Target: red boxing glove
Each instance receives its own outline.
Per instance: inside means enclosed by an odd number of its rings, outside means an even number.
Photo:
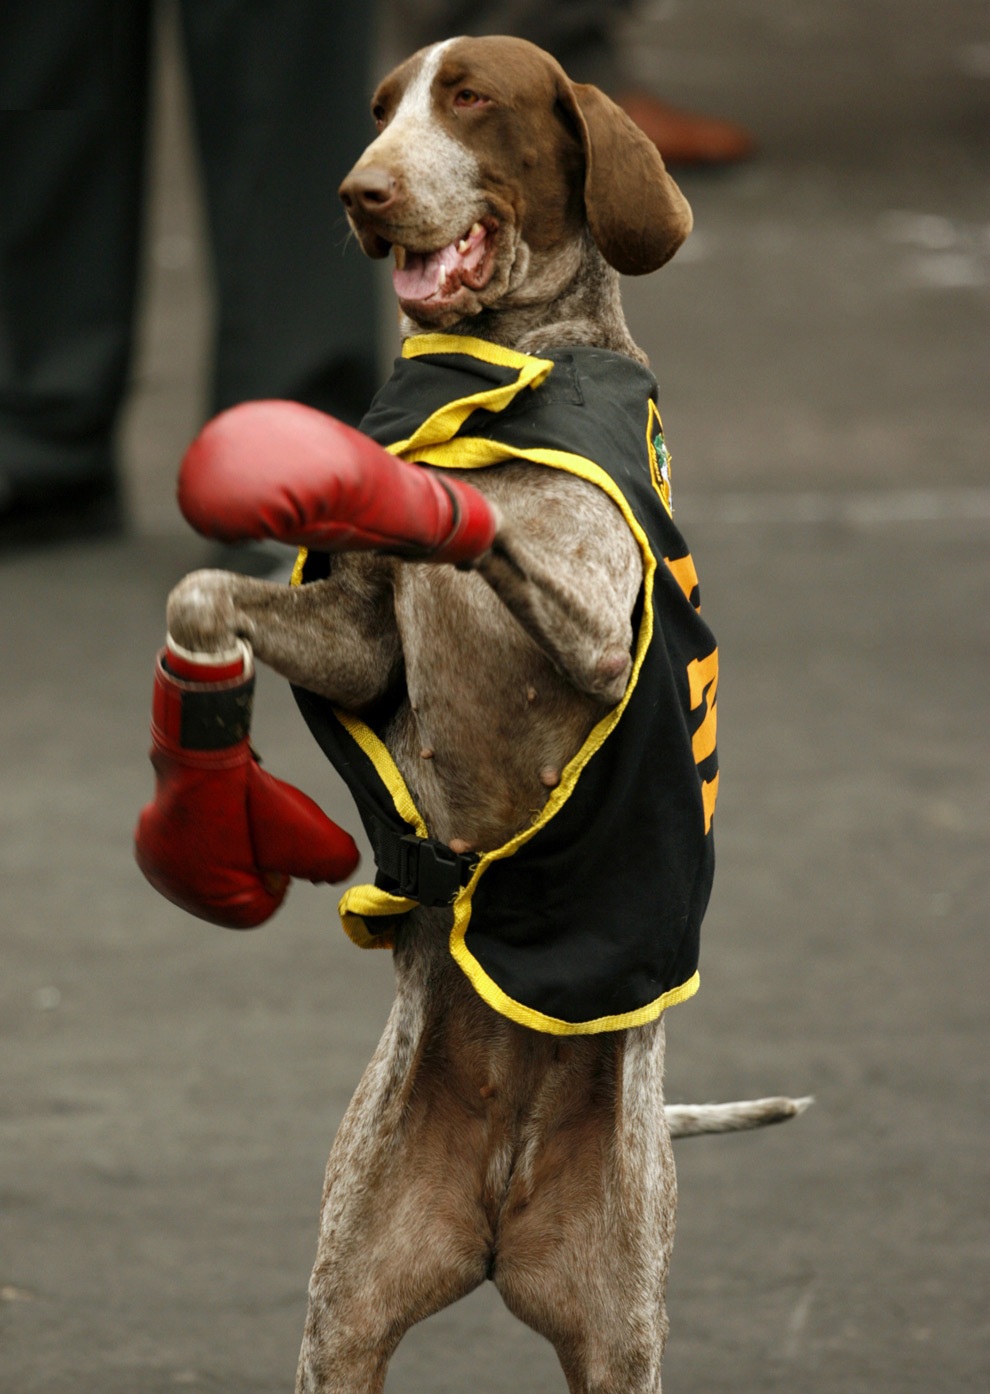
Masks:
[[[268,919],[280,906],[293,876],[316,882],[334,882],[346,878],[358,864],[358,851],[351,837],[333,823],[304,793],[262,771],[248,740],[254,679],[250,651],[245,644],[228,655],[190,655],[171,643],[158,657],[154,686],[151,759],[157,775],[155,799],[142,810],[135,836],[136,860],[147,879],[167,899],[200,918],[231,928],[251,928]]]
[[[206,425],[186,452],[179,474],[178,501],[186,520],[201,534],[226,542],[270,539],[323,551],[376,550],[422,560],[463,564],[483,554],[492,545],[497,523],[491,504],[471,485],[400,460],[362,433],[315,409],[290,401],[255,401],[229,408]]]

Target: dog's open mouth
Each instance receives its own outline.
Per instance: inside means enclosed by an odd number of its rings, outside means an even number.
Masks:
[[[453,299],[463,286],[476,291],[483,289],[491,278],[494,266],[494,229],[476,221],[462,238],[436,251],[424,253],[409,250],[397,244],[393,248],[396,264],[393,270],[393,288],[401,302],[418,305],[441,305]]]

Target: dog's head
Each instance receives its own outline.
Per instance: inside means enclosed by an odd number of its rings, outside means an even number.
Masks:
[[[554,278],[574,276],[578,248],[588,232],[607,262],[623,274],[642,274],[657,269],[671,257],[691,229],[691,211],[651,142],[607,96],[593,86],[572,83],[553,57],[525,41],[508,37],[456,38],[416,53],[381,82],[371,107],[379,132],[339,189],[352,226],[368,256],[395,254],[394,286],[404,312],[418,324],[442,328],[485,309],[532,302],[534,296],[560,293]]]

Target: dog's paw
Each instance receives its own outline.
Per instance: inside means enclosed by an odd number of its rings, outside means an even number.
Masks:
[[[230,574],[219,570],[201,570],[189,574],[174,588],[168,599],[166,611],[168,633],[173,640],[187,650],[201,654],[219,653],[231,648],[238,636]]]

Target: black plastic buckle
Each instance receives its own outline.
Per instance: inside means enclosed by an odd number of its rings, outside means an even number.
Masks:
[[[441,906],[451,904],[463,886],[467,884],[477,863],[477,858],[457,853],[441,842],[410,834],[399,838],[399,869],[397,894],[413,899],[426,906]]]

